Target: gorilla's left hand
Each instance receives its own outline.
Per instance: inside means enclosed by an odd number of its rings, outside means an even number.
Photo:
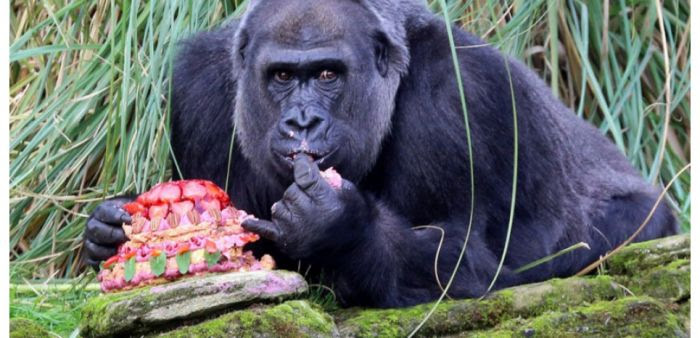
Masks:
[[[285,192],[281,200],[273,204],[271,210],[271,221],[250,219],[243,223],[242,227],[274,242],[283,253],[294,259],[319,259],[321,253],[341,253],[351,249],[352,245],[357,243],[362,231],[368,220],[369,209],[364,197],[352,183],[343,179],[341,189],[335,189],[321,177],[318,166],[306,155],[298,154],[294,162],[294,181]]]

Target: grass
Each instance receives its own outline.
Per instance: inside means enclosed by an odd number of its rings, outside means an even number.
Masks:
[[[84,273],[79,263],[82,231],[88,214],[102,199],[127,192],[142,191],[147,187],[170,177],[172,172],[168,136],[168,85],[171,61],[178,39],[215,26],[243,9],[237,1],[200,1],[30,0],[10,2],[10,243],[11,277],[14,282],[35,278],[51,279],[76,277]],[[447,16],[455,23],[479,35],[508,54],[525,61],[549,83],[554,91],[575,113],[594,124],[612,140],[650,182],[663,186],[689,162],[690,102],[690,44],[689,1],[604,0],[600,1],[551,0],[521,0],[503,1],[447,1]],[[59,300],[55,313],[46,307],[51,297],[12,297],[12,315],[57,318],[69,312]],[[690,196],[690,173],[685,172],[672,184],[667,198],[679,216],[684,230],[689,230]],[[430,1],[431,8],[441,14],[438,1]],[[51,320],[39,320],[50,328]]]
[[[49,281],[11,284],[10,291],[10,318],[24,318],[32,320],[42,326],[51,333],[58,336],[66,337],[70,336],[76,332],[80,322],[80,310],[89,298],[93,297],[100,293],[98,285],[94,283],[86,284],[94,280],[94,272],[79,279],[53,279]]]
[[[20,1],[11,4],[11,59],[11,139],[11,216],[10,243],[13,269],[21,269],[26,277],[73,276],[79,273],[78,261],[82,230],[88,213],[103,198],[130,191],[142,191],[147,187],[170,176],[169,160],[167,99],[170,63],[177,41],[193,32],[213,27],[234,11],[233,3],[207,2],[205,6],[198,2],[58,1],[54,2]]]

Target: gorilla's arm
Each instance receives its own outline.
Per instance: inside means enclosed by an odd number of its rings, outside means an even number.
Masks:
[[[404,306],[435,299],[446,284],[456,263],[466,232],[462,217],[454,221],[413,229],[409,221],[393,211],[371,193],[362,192],[351,182],[343,179],[341,188],[332,188],[321,176],[317,165],[306,156],[301,155],[296,158],[294,165],[294,182],[287,190],[280,201],[272,206],[271,220],[248,220],[243,224],[244,228],[253,231],[274,242],[282,253],[289,257],[320,266],[329,277],[339,300],[346,305],[361,305],[381,307]],[[483,239],[472,238],[467,256],[463,257],[460,271],[456,276],[456,285],[450,289],[450,295],[458,297],[471,297],[483,294],[487,275],[492,274],[496,268],[494,256],[483,246]],[[508,282],[508,277],[501,277],[500,282]],[[475,231],[472,236],[479,236]]]
[[[343,304],[382,307],[401,307],[435,300],[446,287],[457,261],[466,232],[466,226],[457,222],[433,224],[428,226],[411,228],[409,223],[382,203],[374,200],[371,209],[371,216],[364,224],[364,241],[335,261],[333,265],[325,265],[332,273],[334,290]],[[456,298],[475,297],[483,295],[486,290],[488,281],[495,271],[497,262],[492,253],[486,249],[476,233],[472,233],[469,242],[469,249],[462,258],[460,266],[450,287],[448,295]],[[511,277],[506,267],[497,285],[511,281]]]

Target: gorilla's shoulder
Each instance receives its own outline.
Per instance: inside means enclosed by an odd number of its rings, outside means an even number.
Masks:
[[[406,43],[410,52],[409,78],[406,80],[418,79],[432,82],[436,86],[447,83],[454,85],[455,75],[449,36],[445,23],[438,16],[430,16],[407,26]],[[483,74],[487,80],[494,71],[500,71],[503,67],[503,56],[492,44],[488,43],[479,37],[452,24],[453,40],[463,77],[475,77]]]
[[[188,112],[197,111],[224,100],[232,100],[234,93],[235,83],[234,70],[232,65],[230,52],[234,35],[240,20],[234,20],[216,30],[198,33],[180,42],[174,61],[173,71],[172,90],[173,107],[176,114]]]
[[[236,30],[239,24],[240,20],[232,20],[232,21],[215,30],[202,32],[196,34],[179,42],[177,54],[175,60],[175,69],[180,71],[178,75],[183,75],[188,70],[210,68],[218,68],[223,64],[228,63],[230,54],[230,47]]]
[[[235,77],[230,51],[238,20],[212,31],[199,33],[180,42],[174,61],[171,88],[171,141],[176,159],[188,159],[180,164],[184,177],[207,177],[216,181],[225,175],[225,166],[218,157],[206,156],[210,152],[221,154],[227,153],[225,140],[231,138],[233,104],[235,92]]]

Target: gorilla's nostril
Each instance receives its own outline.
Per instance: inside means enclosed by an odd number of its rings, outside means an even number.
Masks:
[[[294,119],[295,124],[299,127],[305,129],[312,129],[318,125],[319,125],[322,120],[317,114],[309,113],[305,113],[307,114],[302,113],[300,117],[298,119]]]
[[[307,133],[316,132],[325,120],[321,114],[307,110],[300,110],[296,109],[287,112],[280,123],[281,131],[285,136],[292,138],[306,131]]]

